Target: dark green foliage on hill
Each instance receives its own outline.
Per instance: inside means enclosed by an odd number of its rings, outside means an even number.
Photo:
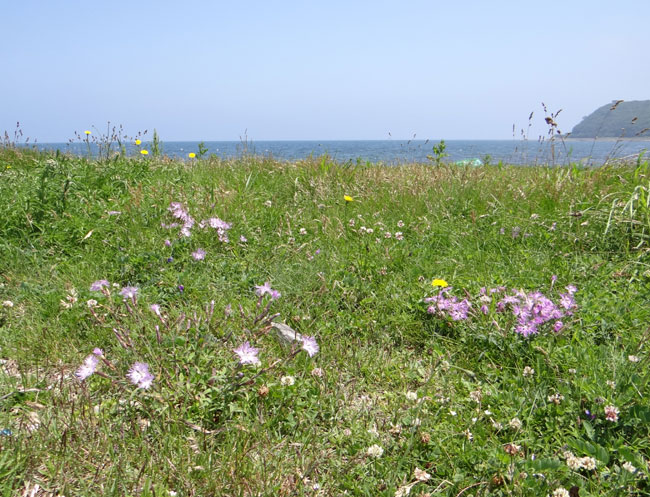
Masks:
[[[599,108],[591,114],[583,118],[582,122],[575,126],[569,136],[573,138],[583,138],[620,137],[630,138],[637,137],[650,138],[650,100],[642,101],[614,101]]]

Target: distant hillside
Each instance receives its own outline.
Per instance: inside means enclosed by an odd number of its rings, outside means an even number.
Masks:
[[[588,116],[584,117],[582,121],[574,127],[569,136],[573,138],[617,138],[621,137],[630,138],[645,138],[650,139],[650,100],[625,102],[619,100],[602,106]]]

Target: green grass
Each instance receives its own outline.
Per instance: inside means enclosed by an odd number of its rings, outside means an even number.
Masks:
[[[144,157],[95,160],[4,147],[0,153],[0,302],[0,425],[12,434],[0,436],[0,495],[23,495],[39,484],[41,495],[181,496],[352,495],[444,495],[544,495],[577,486],[581,495],[647,495],[650,452],[648,362],[650,274],[648,244],[647,163],[596,169],[492,166],[479,168],[422,165],[346,167],[323,158],[289,162],[246,156],[231,160],[203,159],[191,163]],[[568,284],[577,286],[577,308],[557,334],[547,325],[527,339],[516,333],[511,312],[495,312],[499,293],[493,296],[487,316],[479,311],[481,288],[507,287],[509,293],[539,291],[557,303]],[[423,298],[438,294],[430,282],[442,277],[453,287],[449,294],[473,302],[469,319],[457,321],[429,314]],[[268,321],[274,315],[300,333],[315,336],[321,349],[314,357],[279,342]],[[171,202],[181,202],[196,221],[189,238],[160,225],[176,221],[168,210]],[[136,389],[124,376],[135,361],[147,362],[155,377],[151,389]],[[107,362],[82,383],[73,374],[95,347],[102,347]],[[261,366],[239,365],[233,350],[245,341],[260,349]],[[212,216],[231,223],[226,244],[214,230],[197,226]],[[565,451],[595,460],[596,469],[568,467]],[[255,286],[268,282],[283,295],[277,301],[255,296]],[[125,304],[118,292],[122,286],[138,286],[137,304]],[[116,285],[105,294],[88,290],[100,278]],[[604,408],[612,404],[620,410],[618,421],[606,421]],[[426,470],[431,479],[417,481],[415,469]],[[374,444],[384,449],[378,458],[367,453]],[[195,261],[191,254],[202,247],[206,259]],[[160,304],[162,320],[148,308]],[[625,462],[638,469],[634,474],[622,467]]]

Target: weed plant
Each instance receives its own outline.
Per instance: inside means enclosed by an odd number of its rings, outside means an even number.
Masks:
[[[636,166],[578,167],[459,167],[446,164],[442,147],[436,165],[415,164],[392,167],[333,163],[328,157],[286,162],[245,155],[228,161],[199,154],[187,162],[166,159],[158,152],[147,155],[107,154],[95,159],[6,147],[0,150],[0,437],[0,491],[1,495],[235,496],[405,496],[648,495],[650,446],[649,363],[648,164],[640,159]]]

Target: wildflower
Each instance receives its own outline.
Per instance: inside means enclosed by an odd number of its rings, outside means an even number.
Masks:
[[[638,356],[634,355],[629,355],[628,358],[629,361],[633,363],[636,363],[640,361],[640,358]]]
[[[406,394],[406,396],[407,400],[412,401],[416,401],[418,397],[418,396],[417,392],[413,391],[408,391]]]
[[[191,254],[194,259],[198,261],[203,260],[204,260],[206,253],[205,249],[199,248],[196,251]]]
[[[596,461],[594,458],[590,457],[584,457],[580,459],[581,466],[585,469],[590,471],[596,469]]]
[[[400,228],[404,227],[404,222],[401,220],[400,219],[397,223],[397,226]]]
[[[434,287],[439,287],[444,288],[448,287],[448,283],[443,279],[434,279],[431,284]]]
[[[351,218],[348,223],[348,224],[350,227],[354,227],[355,225],[355,219]]]
[[[9,300],[4,300],[2,304],[3,307],[10,308],[14,306],[14,304],[13,302]]]
[[[136,139],[135,141],[135,145],[138,146],[142,144],[140,143],[142,143],[140,139]]]
[[[441,360],[440,366],[442,371],[445,372],[449,371],[449,370],[451,366],[449,362],[445,360],[443,360],[442,362]]]
[[[262,364],[257,356],[260,349],[252,347],[248,341],[246,341],[241,345],[237,348],[233,349],[233,352],[238,355],[240,360],[240,364],[243,365],[248,364],[257,365]]]
[[[96,306],[98,302],[94,299],[89,299],[86,303],[89,308],[95,307]]]
[[[468,441],[473,441],[473,435],[469,429],[468,427],[463,433],[465,437],[466,437]]]
[[[281,376],[280,383],[284,386],[291,386],[295,384],[295,378],[292,376],[283,376],[282,378]]]
[[[78,368],[75,374],[79,380],[83,381],[94,373],[96,369],[99,362],[97,355],[91,354],[86,357],[83,364]]]
[[[348,195],[344,195],[344,198],[345,202],[352,202],[354,201],[353,197],[352,197]]]
[[[157,304],[153,304],[151,305],[150,306],[150,310],[156,314],[157,316],[161,316],[160,307],[161,306]]]
[[[272,205],[272,201],[270,200],[268,200],[264,202],[264,204],[265,206],[270,208]]]
[[[308,353],[309,357],[313,357],[319,350],[319,346],[314,337],[312,336],[303,335],[302,338],[303,346],[302,344],[302,349]]]
[[[148,150],[144,149],[140,151],[141,154],[145,156],[149,154]]]
[[[557,333],[563,329],[564,325],[562,321],[557,321],[554,323],[553,330],[553,331]]]
[[[497,430],[499,430],[503,429],[503,424],[499,422],[492,420],[492,427]]]
[[[521,446],[518,445],[513,443],[509,443],[504,446],[504,448],[505,452],[510,455],[517,455],[521,449]]]
[[[191,151],[188,155],[189,158],[191,159],[196,158],[196,153],[192,152]]]
[[[431,477],[431,475],[425,471],[416,467],[414,471],[414,478],[419,481],[428,481]]]
[[[87,130],[85,130],[84,133],[86,136],[91,135],[91,131]]]
[[[264,296],[266,294],[270,294],[272,290],[271,285],[270,287],[270,282],[265,282],[264,285],[256,285],[255,288],[256,288],[255,293],[260,297]]]
[[[531,377],[534,375],[535,371],[534,369],[529,366],[526,366],[523,371],[523,373],[522,373],[524,377]]]
[[[265,397],[268,395],[269,391],[269,389],[267,385],[262,385],[258,390],[258,395],[261,397]]]
[[[520,419],[516,417],[509,422],[510,429],[511,428],[515,430],[520,430],[522,427],[522,423]]]
[[[318,378],[323,377],[324,373],[324,371],[320,368],[315,368],[311,371],[311,375]]]
[[[389,232],[384,232],[384,236],[386,239],[390,239],[392,236],[393,235]]]
[[[172,245],[170,240],[168,239],[167,238],[164,242],[164,245],[167,247],[171,247],[171,245]]]
[[[306,235],[307,235],[307,230],[304,228],[300,228],[299,233],[299,234],[303,236]]]
[[[404,238],[403,233],[401,232],[396,232],[395,235],[395,239],[399,240],[397,241],[402,241]]]
[[[469,393],[469,395],[470,399],[475,402],[480,403],[482,397],[482,393],[480,390],[476,390]]]
[[[92,283],[90,287],[90,291],[102,291],[103,288],[106,287],[110,286],[110,282],[104,279],[102,280],[98,280]]]
[[[384,451],[382,447],[376,444],[374,444],[368,448],[366,452],[368,456],[372,457],[377,458],[381,457],[383,455]]]
[[[547,397],[548,401],[557,405],[559,405],[564,398],[565,397],[561,394],[557,393],[554,394]]]
[[[618,421],[618,415],[620,411],[619,410],[616,406],[612,405],[604,406],[604,410],[606,417],[608,421],[614,422]]]
[[[102,349],[97,347],[95,348],[94,348],[92,352],[95,356],[100,357],[102,357],[104,354]]]
[[[137,287],[133,287],[127,286],[128,287],[123,287],[119,293],[126,299],[128,298],[134,300],[138,292],[138,288]]]
[[[566,489],[562,487],[558,487],[558,488],[554,490],[550,497],[570,497],[570,493]]]
[[[248,241],[246,237],[243,235],[241,235],[240,238],[240,242],[242,243],[246,243]]]
[[[624,462],[621,467],[625,470],[631,473],[635,473],[636,471],[636,467],[634,466],[629,462]]]
[[[128,372],[127,377],[138,388],[147,389],[151,387],[154,377],[149,371],[149,364],[142,362],[135,362]]]
[[[610,388],[615,389],[616,385],[614,381],[612,380],[607,380],[606,383]]]

